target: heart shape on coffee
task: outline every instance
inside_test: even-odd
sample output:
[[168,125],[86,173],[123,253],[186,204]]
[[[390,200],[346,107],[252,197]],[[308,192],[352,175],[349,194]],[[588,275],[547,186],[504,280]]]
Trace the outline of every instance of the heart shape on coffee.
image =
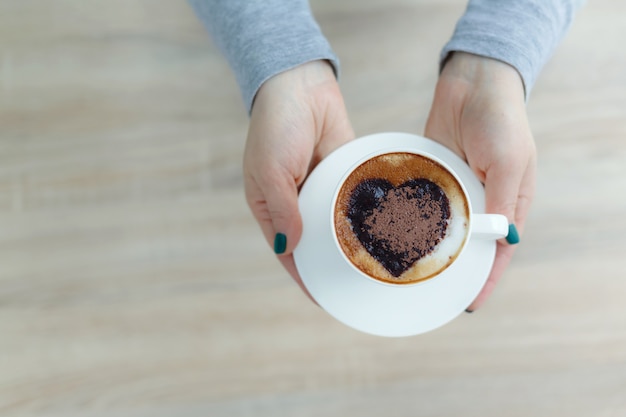
[[364,180],[357,185],[351,195],[347,215],[354,233],[367,252],[374,258],[394,277],[398,277],[411,267],[420,259],[432,252],[445,236],[450,216],[450,205],[447,197],[441,188],[432,181],[422,178],[409,180],[396,187],[386,179],[374,178]]

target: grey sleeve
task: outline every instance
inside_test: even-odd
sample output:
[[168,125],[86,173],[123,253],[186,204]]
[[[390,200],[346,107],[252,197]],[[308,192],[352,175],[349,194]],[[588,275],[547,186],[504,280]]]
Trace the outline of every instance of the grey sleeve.
[[227,59],[237,79],[247,110],[250,111],[257,91],[267,79],[279,73],[310,61],[322,59],[329,60],[338,76],[339,62],[313,16],[307,0],[189,0],[194,9],[215,42]]
[[464,14],[458,22],[451,40],[444,46],[440,59],[440,68],[450,53],[454,51],[467,52],[503,61],[517,69],[523,80],[526,96],[528,96],[541,70],[565,34],[573,19],[575,12],[585,0],[470,0]]

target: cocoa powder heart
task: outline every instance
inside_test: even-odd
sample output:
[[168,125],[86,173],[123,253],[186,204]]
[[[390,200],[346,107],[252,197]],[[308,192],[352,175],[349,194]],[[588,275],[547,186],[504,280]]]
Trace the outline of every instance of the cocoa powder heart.
[[398,277],[407,270],[417,261],[432,252],[445,235],[450,215],[450,205],[447,197],[441,188],[431,181],[423,178],[410,180],[396,187],[387,180],[377,178],[365,180],[358,184],[351,195],[348,212],[348,217],[354,233],[367,252],[395,277]]

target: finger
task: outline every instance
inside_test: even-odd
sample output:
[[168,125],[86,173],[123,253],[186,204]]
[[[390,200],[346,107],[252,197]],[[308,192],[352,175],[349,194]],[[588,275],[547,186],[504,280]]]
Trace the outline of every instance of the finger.
[[[265,199],[262,198],[256,199],[254,195],[262,196],[262,192],[256,183],[251,181],[246,187],[248,202],[254,215],[262,230],[269,244],[274,246],[275,234],[275,227]],[[278,257],[281,263],[308,298],[317,304],[306,288],[297,270],[292,252],[285,253]],[[296,229],[296,232],[291,231],[291,236],[295,233],[296,237],[298,233]],[[297,229],[297,224],[291,227]]]
[[302,230],[302,223],[298,205],[298,194],[297,185],[291,174],[278,167],[265,169],[257,178],[251,177],[246,182],[246,195],[248,203],[268,242],[277,255],[290,255],[300,238]]
[[467,309],[466,312],[472,312],[480,308],[490,296],[495,288],[497,283],[509,264],[516,249],[516,247],[505,243],[498,242],[493,266],[488,279],[478,295]]
[[287,256],[283,256],[279,257],[280,262],[293,278],[298,285],[308,298],[316,304],[318,304],[309,292],[305,286],[302,279],[299,274],[296,267],[293,255],[289,255]]

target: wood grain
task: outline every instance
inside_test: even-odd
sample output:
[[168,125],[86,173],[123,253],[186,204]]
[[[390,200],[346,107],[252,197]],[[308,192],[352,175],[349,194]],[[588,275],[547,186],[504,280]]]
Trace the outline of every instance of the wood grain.
[[[335,321],[306,299],[272,256],[246,206],[242,191],[241,156],[248,122],[235,82],[227,66],[186,3],[157,0],[72,1],[2,0],[0,10],[0,416],[384,416],[626,417],[626,286],[624,260],[626,242],[626,56],[623,52],[625,3],[600,0],[588,3],[539,79],[529,103],[529,113],[540,154],[537,196],[522,244],[496,292],[484,308],[431,333],[414,338],[386,339],[359,334]],[[390,130],[422,133],[437,74],[437,55],[466,4],[462,1],[319,1],[312,7],[343,63],[342,88],[357,135]]]

